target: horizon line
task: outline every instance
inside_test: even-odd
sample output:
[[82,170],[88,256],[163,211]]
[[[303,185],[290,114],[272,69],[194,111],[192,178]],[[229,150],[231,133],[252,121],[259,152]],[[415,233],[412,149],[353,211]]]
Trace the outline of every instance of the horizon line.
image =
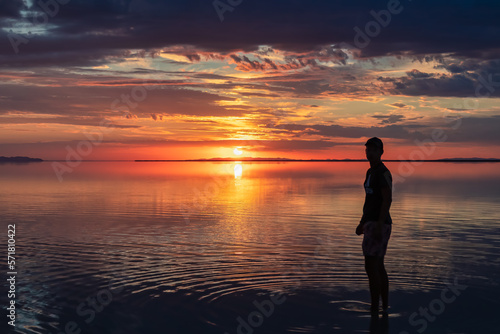
[[[281,158],[273,158],[251,157],[235,158],[228,157],[224,158],[210,158],[188,159],[120,159],[112,160],[108,159],[84,160],[79,160],[82,162],[160,162],[209,162],[232,161],[237,161],[250,162],[259,161],[270,162],[274,161],[281,162],[287,161],[294,162],[292,161],[305,162],[368,162],[369,160],[365,158],[363,159],[349,159],[351,158],[337,159],[330,158],[322,159],[303,159]],[[473,157],[469,158],[451,158],[429,159],[416,160],[408,159],[381,159],[382,162],[386,161],[387,162],[500,162],[500,158],[486,158]],[[8,158],[2,162],[8,162],[12,158],[11,162],[16,162],[17,158],[27,158],[26,162],[31,162],[28,160],[38,160],[33,162],[54,162],[65,161],[68,159],[51,159],[47,160],[38,158],[18,157],[6,157],[2,156],[1,158]],[[0,159],[1,163],[3,159]]]
[[[255,161],[270,162],[274,161],[279,162],[356,162],[370,162],[366,159],[304,159],[276,158],[245,158],[241,159],[229,158],[203,158],[199,159],[130,159],[108,160],[81,160],[81,162],[213,162],[234,161],[253,162]],[[500,158],[442,158],[438,159],[425,159],[421,160],[399,159],[381,159],[382,162],[500,162]],[[64,159],[56,159],[52,160],[41,160],[44,162],[52,162],[67,161]]]

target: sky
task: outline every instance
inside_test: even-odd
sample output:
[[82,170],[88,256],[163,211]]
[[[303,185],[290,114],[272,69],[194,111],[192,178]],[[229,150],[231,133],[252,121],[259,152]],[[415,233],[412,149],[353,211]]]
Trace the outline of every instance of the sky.
[[369,137],[377,136],[384,141],[383,159],[434,159],[464,157],[500,158],[500,2],[464,0],[345,1],[251,0],[46,0],[36,1],[0,0],[0,156],[27,156],[45,159],[68,159],[77,154],[82,160],[185,159],[224,157],[273,157],[307,159],[365,159],[364,144]]

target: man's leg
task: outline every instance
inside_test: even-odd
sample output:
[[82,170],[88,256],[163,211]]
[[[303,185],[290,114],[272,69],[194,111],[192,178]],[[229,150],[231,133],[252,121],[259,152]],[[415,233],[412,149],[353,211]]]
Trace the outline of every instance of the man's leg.
[[388,295],[389,287],[388,276],[385,268],[384,261],[384,257],[380,257],[379,260],[379,265],[378,269],[381,285],[381,292],[382,306],[385,311],[388,307]]
[[390,224],[388,225],[384,225],[382,247],[381,256],[379,259],[379,269],[378,269],[380,277],[381,285],[381,291],[382,307],[385,312],[388,308],[388,301],[389,285],[388,276],[385,268],[384,261],[385,256],[392,229],[392,225]]
[[372,314],[377,313],[378,315],[379,302],[381,291],[381,277],[380,277],[378,260],[376,256],[365,256],[365,269],[368,276],[371,300],[371,310]]

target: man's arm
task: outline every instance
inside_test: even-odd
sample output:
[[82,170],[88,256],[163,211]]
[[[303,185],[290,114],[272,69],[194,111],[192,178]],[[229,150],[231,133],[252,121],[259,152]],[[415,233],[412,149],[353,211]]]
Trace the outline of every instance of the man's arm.
[[365,214],[363,214],[363,215],[360,222],[356,228],[356,234],[359,235],[363,234],[363,228],[365,221]]
[[[366,221],[366,215],[364,211],[364,204],[363,206],[363,213],[359,224],[363,225]],[[365,182],[364,180],[363,186],[364,186],[368,177],[369,169],[368,169],[365,175]]]

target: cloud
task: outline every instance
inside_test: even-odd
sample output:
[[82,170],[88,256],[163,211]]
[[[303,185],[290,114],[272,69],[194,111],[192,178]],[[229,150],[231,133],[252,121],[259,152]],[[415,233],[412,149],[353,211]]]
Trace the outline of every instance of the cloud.
[[457,119],[451,118],[448,120],[448,124],[442,127],[446,129],[447,141],[452,142],[460,142],[467,145],[471,143],[490,144],[500,145],[500,132],[497,130],[500,129],[500,115],[494,115],[489,117],[468,117]]
[[[260,52],[264,60],[258,64],[245,61],[245,66],[273,66],[274,60],[268,57],[276,49],[298,53],[316,50],[316,54],[307,55],[303,58],[297,58],[297,64],[312,64],[314,60],[307,57],[315,57],[320,60],[333,59],[340,63],[345,63],[346,56],[341,49],[321,49],[326,45],[340,44],[344,42],[352,44],[356,34],[354,27],[364,30],[368,22],[376,22],[371,13],[387,9],[384,4],[366,0],[354,2],[329,2],[314,0],[305,3],[280,0],[271,2],[256,0],[227,12],[224,22],[220,22],[211,1],[191,0],[182,1],[164,0],[123,1],[117,0],[76,0],[60,6],[56,14],[48,17],[46,24],[34,24],[32,31],[41,31],[26,44],[20,45],[20,56],[24,63],[13,63],[14,54],[10,43],[0,43],[0,58],[3,62],[12,56],[11,63],[17,66],[44,66],[61,64],[82,65],[104,63],[120,57],[122,50],[142,49],[152,51],[175,45],[189,45],[195,50],[226,55],[239,51],[248,52],[258,50],[260,45],[267,45],[269,49]],[[499,25],[500,2],[489,2],[487,7],[475,1],[466,1],[450,6],[448,1],[433,1],[431,11],[427,2],[414,2],[402,4],[403,9],[400,14],[392,15],[390,23],[360,51],[363,58],[390,55],[411,55],[446,54],[477,59],[500,59],[500,49],[496,43]],[[0,25],[7,28],[0,31],[0,40],[7,41],[10,27],[21,34],[17,23],[24,6],[20,0],[2,2],[0,9]],[[29,9],[41,18],[45,14],[38,4]],[[199,61],[196,52],[185,55],[191,61]]]
[[158,121],[158,120],[161,121],[163,120],[163,115],[156,114],[152,113],[154,114],[151,114],[151,116],[153,120]]
[[281,130],[274,130],[274,132],[279,133],[287,132],[291,133],[295,133],[296,136],[313,135],[325,137],[325,139],[334,137],[347,138],[361,138],[369,136],[375,136],[387,138],[404,139],[411,139],[414,135],[406,129],[404,125],[393,125],[364,127],[358,126],[346,126],[335,124],[327,124],[329,125],[319,124],[306,125],[300,124],[267,124],[267,127]]
[[[24,17],[26,8],[22,0],[0,2],[0,116],[4,125],[50,123],[84,126],[97,125],[101,119],[125,116],[123,127],[133,130],[148,120],[160,121],[178,117],[215,137],[231,136],[228,125],[202,117],[237,117],[241,123],[236,126],[238,134],[286,136],[288,140],[262,142],[262,149],[319,149],[335,145],[334,138],[355,139],[374,136],[396,139],[401,142],[428,137],[433,128],[443,126],[449,130],[451,141],[497,142],[498,117],[465,118],[459,129],[453,130],[439,118],[404,117],[403,112],[415,107],[400,96],[477,97],[478,92],[500,98],[500,49],[498,42],[500,3],[467,0],[454,2],[439,0],[432,3],[417,1],[402,2],[403,8],[377,36],[372,36],[367,46],[358,50],[339,48],[342,42],[353,44],[356,26],[363,31],[374,18],[372,13],[386,9],[387,3],[369,1],[343,2],[313,0],[305,2],[282,0],[245,2],[224,14],[224,22],[220,21],[211,1],[193,0],[73,0],[59,7],[56,14],[47,16],[46,23],[30,23],[34,17],[43,18],[45,14],[38,4],[30,8],[31,17]],[[372,126],[348,126],[321,122],[321,117],[345,113],[343,100],[383,101],[392,95],[399,98],[378,104]],[[146,89],[147,97],[126,108],[122,98]],[[27,39],[16,55],[8,38],[14,37]],[[126,114],[110,106],[118,98],[120,106],[131,110]],[[376,114],[389,108],[397,114]],[[273,117],[277,109],[286,112],[280,117]],[[147,136],[147,128],[133,134]],[[25,34],[29,29],[32,33],[28,39]],[[313,125],[303,123],[315,119]],[[257,126],[246,129],[248,124]]]
[[134,88],[141,85],[122,86],[122,82],[114,82],[118,85],[97,85],[81,86],[74,82],[62,87],[58,85],[31,85],[0,84],[0,89],[2,93],[0,107],[0,116],[13,112],[24,112],[43,115],[56,115],[75,118],[75,124],[79,124],[78,117],[115,117],[120,116],[149,118],[152,113],[166,115],[217,116],[239,116],[252,113],[252,108],[245,106],[234,107],[230,105],[222,106],[224,102],[230,103],[237,99],[233,97],[227,97],[213,93],[179,88],[169,85],[161,86],[157,89],[143,90],[147,93],[142,100],[135,100],[131,97]]
[[416,69],[412,69],[411,71],[405,73],[410,77],[413,78],[428,78],[433,76],[433,74],[432,74],[421,72],[420,71]]
[[[445,137],[447,142],[463,143],[467,145],[480,144],[500,144],[500,132],[497,131],[500,127],[500,115],[494,115],[489,117],[463,117],[433,118],[427,119],[425,123],[394,124],[382,126],[372,126],[368,127],[354,126],[345,126],[337,124],[312,124],[308,125],[298,124],[278,124],[270,123],[265,126],[274,130],[273,132],[281,134],[293,134],[297,137],[304,137],[308,135],[321,136],[323,140],[328,141],[332,138],[360,138],[376,136],[381,138],[396,139],[401,143],[414,144],[414,141],[432,140],[433,136],[432,133],[437,129],[441,129]],[[391,117],[399,122],[404,119],[404,115],[375,115],[371,117],[387,120],[381,124],[390,123]]]
[[381,120],[380,124],[388,124],[397,123],[403,120],[406,117],[403,115],[394,114],[390,115],[372,115],[371,117],[378,119],[382,119]]
[[402,103],[393,103],[388,105],[398,108],[402,108],[406,107],[406,104]]
[[486,97],[500,97],[500,60],[496,61],[489,61],[485,64],[476,66],[474,71],[459,70],[453,66],[449,69],[448,65],[439,66],[449,70],[451,74],[433,74],[425,73],[415,70],[408,72],[406,77],[377,77],[378,81],[384,83],[388,93],[396,95],[423,96],[464,97],[473,97],[477,98]]
[[16,19],[20,17],[20,12],[24,7],[23,1],[21,0],[11,0],[9,1],[1,1],[0,4],[0,18],[16,18]]

